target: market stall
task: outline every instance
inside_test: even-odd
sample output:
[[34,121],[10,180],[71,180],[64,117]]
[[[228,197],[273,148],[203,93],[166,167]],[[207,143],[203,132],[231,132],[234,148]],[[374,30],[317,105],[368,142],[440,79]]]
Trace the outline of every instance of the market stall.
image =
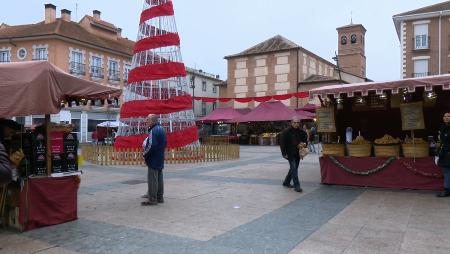
[[319,97],[323,104],[321,108],[316,109],[318,129],[324,141],[323,148],[323,155],[320,159],[322,183],[393,188],[400,189],[414,189],[437,190],[443,187],[441,170],[435,165],[433,151],[438,143],[437,137],[439,127],[442,123],[442,114],[450,109],[450,75],[442,75],[419,78],[415,78],[388,82],[374,82],[328,86],[311,90],[310,97]]
[[0,65],[0,92],[2,96],[0,103],[0,118],[9,118],[17,116],[38,115],[45,115],[45,124],[38,126],[33,130],[16,133],[7,146],[7,151],[12,153],[13,149],[23,149],[25,157],[18,171],[18,179],[7,186],[6,208],[1,216],[3,222],[22,231],[30,230],[38,227],[57,224],[77,219],[77,192],[80,180],[77,159],[78,143],[76,134],[72,133],[72,126],[50,123],[50,114],[58,113],[65,101],[74,101],[78,102],[97,99],[112,100],[120,96],[121,90],[78,78],[68,74],[46,61],[32,61],[34,62],[6,63]]
[[242,123],[247,124],[245,131],[247,131],[241,136],[248,139],[248,144],[271,145],[276,145],[278,133],[288,126],[291,119],[296,116],[301,120],[313,120],[314,118],[301,111],[297,112],[289,108],[279,101],[262,102],[250,112],[242,116],[232,119],[231,122]]

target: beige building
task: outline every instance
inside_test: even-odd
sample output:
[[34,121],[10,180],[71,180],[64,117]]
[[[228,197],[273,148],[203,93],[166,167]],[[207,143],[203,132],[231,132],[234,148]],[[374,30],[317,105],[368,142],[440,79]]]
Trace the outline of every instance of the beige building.
[[[127,80],[128,74],[131,69],[131,63],[134,42],[121,36],[121,29],[112,24],[102,20],[100,11],[94,10],[92,16],[86,15],[78,22],[71,20],[71,11],[63,9],[59,18],[56,17],[56,6],[46,3],[44,13],[44,21],[34,24],[11,26],[4,23],[0,25],[0,63],[39,60],[46,60],[56,65],[63,70],[84,79],[92,80],[103,84],[118,87],[123,87]],[[120,105],[113,107],[102,106],[98,101],[89,106],[76,106],[62,110],[60,114],[51,116],[53,122],[69,122],[74,124],[82,142],[89,141],[93,130],[98,123],[108,120],[116,120]],[[23,119],[16,119],[26,124],[33,124],[42,121],[43,116],[30,116]]]
[[401,47],[401,78],[407,78],[450,73],[450,1],[446,1],[441,3],[402,13],[393,16],[393,19]]
[[[327,84],[364,82],[366,80],[364,46],[364,36],[366,31],[362,25],[352,25],[338,28],[339,45],[338,50],[338,60],[340,68],[334,64],[279,35],[269,39],[240,53],[224,57],[228,62],[228,78],[226,86],[220,86],[222,97],[258,97],[272,95],[277,95],[309,90]],[[292,98],[281,102],[292,108],[300,107],[308,103],[308,98],[302,99]],[[259,104],[258,102],[241,103],[233,101],[233,108],[253,108]],[[348,42],[343,39],[348,37]]]

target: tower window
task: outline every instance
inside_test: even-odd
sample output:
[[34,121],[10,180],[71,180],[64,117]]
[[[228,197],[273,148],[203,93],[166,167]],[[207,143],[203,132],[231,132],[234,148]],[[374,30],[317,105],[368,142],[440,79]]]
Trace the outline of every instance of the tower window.
[[347,38],[345,35],[341,37],[341,45],[346,45],[347,43]]
[[351,37],[351,43],[354,44],[357,42],[357,38],[356,34],[352,34]]

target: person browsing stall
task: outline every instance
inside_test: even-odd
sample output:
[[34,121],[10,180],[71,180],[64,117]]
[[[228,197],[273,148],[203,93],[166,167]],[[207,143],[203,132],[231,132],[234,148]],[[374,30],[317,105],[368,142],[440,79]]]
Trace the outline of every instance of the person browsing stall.
[[148,201],[142,202],[141,205],[143,206],[156,205],[164,202],[163,195],[164,190],[163,173],[162,171],[164,167],[164,155],[167,142],[166,134],[164,128],[159,124],[159,120],[157,115],[153,114],[149,114],[147,118],[149,128],[148,131],[148,137],[144,140],[143,144],[145,164],[148,166],[148,190],[147,194],[142,197],[148,198]]
[[13,121],[12,120],[0,118],[0,185],[7,184],[12,181],[13,171],[17,168],[24,157],[24,154],[22,150],[15,151],[11,153],[5,147],[5,142],[9,142],[17,130],[20,130],[20,125]]
[[[291,126],[287,128],[281,133],[280,146],[281,151],[283,158],[289,161],[289,171],[284,180],[283,186],[287,187],[294,187],[294,190],[298,192],[302,192],[298,176],[298,170],[300,159],[299,149],[300,149],[302,145],[306,145],[308,141],[308,136],[306,132],[300,128],[300,119],[297,117],[293,117],[291,122]],[[292,179],[293,183],[293,186],[290,183]]]
[[441,144],[440,148],[438,152],[438,166],[442,168],[444,176],[444,191],[436,195],[439,197],[450,197],[450,110],[444,114],[443,119],[444,123],[440,130],[440,138]]

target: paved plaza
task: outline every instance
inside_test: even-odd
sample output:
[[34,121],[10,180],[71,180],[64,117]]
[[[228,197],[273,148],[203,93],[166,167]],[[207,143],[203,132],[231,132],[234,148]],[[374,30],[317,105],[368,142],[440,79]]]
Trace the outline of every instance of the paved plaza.
[[298,193],[281,185],[289,164],[280,156],[279,147],[254,147],[242,146],[240,160],[215,163],[167,165],[165,171],[165,203],[152,207],[140,207],[141,197],[146,191],[146,168],[134,166],[104,167],[84,164],[81,185],[79,191],[78,220],[64,224],[38,229],[24,233],[0,230],[0,253],[104,253],[108,254],[119,253],[285,253],[434,253],[448,254],[450,249],[450,199],[437,199],[432,192],[406,191],[321,185],[319,164],[317,155],[309,155],[301,164],[299,172],[304,193]]

